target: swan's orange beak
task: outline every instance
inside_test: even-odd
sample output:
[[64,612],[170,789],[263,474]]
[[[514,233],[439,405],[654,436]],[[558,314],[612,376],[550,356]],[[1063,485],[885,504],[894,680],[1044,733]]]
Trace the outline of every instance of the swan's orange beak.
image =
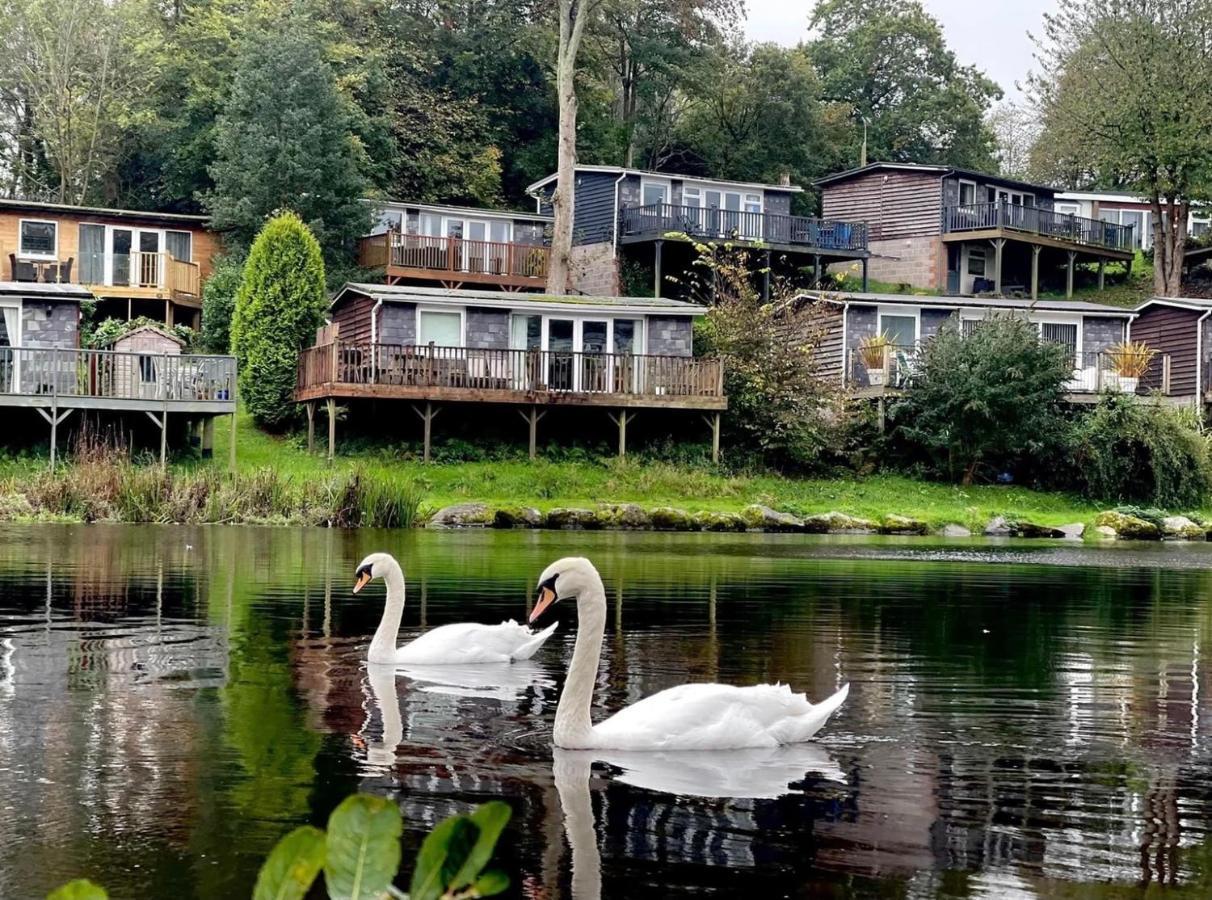
[[352,591],[355,595],[373,579],[369,569],[358,571],[356,581]]
[[533,624],[557,599],[556,593],[549,585],[544,585],[540,587],[537,601],[529,616],[528,623]]

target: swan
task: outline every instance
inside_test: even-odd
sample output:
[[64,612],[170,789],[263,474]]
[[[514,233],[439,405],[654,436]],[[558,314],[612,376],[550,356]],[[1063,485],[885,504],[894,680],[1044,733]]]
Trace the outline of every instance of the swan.
[[557,748],[577,750],[722,750],[769,747],[811,740],[848,695],[848,684],[815,706],[783,684],[742,687],[710,683],[680,685],[649,696],[595,725],[591,721],[591,701],[598,670],[608,607],[600,575],[588,559],[572,557],[553,562],[540,576],[538,600],[528,619],[532,625],[554,602],[576,597],[579,624],[571,663],[557,709],[552,737]]
[[503,663],[529,659],[554,632],[555,624],[537,633],[513,620],[494,625],[474,623],[456,623],[435,628],[399,648],[396,644],[405,601],[405,584],[403,572],[397,561],[388,553],[374,553],[365,558],[356,570],[355,595],[376,577],[385,580],[387,596],[383,617],[370,645],[367,659],[370,663],[396,665],[434,665]]

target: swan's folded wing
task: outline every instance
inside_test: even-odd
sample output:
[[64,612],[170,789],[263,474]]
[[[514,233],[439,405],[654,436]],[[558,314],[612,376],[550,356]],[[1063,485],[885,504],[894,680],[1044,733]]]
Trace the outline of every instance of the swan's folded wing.
[[845,698],[846,688],[814,707],[803,694],[795,693],[786,685],[759,685],[747,687],[713,684],[693,684],[675,687],[641,700],[594,727],[594,746],[605,749],[681,750],[767,747],[810,740]]
[[519,649],[534,641],[536,635],[527,628],[511,620],[497,625],[487,625],[476,623],[458,623],[435,628],[399,648],[396,662],[423,665],[468,664],[511,661]]

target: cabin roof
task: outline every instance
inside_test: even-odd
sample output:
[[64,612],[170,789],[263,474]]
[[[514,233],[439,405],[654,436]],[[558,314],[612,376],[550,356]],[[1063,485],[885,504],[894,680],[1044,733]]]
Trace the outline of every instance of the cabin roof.
[[47,298],[62,300],[80,301],[93,299],[92,293],[80,285],[65,283],[50,283],[5,281],[0,283],[0,295],[29,297],[30,299]]
[[207,224],[208,216],[188,214],[130,210],[54,203],[39,201],[15,199],[0,199],[0,209],[25,210],[33,212],[78,214],[101,216],[111,218],[124,218],[181,223],[201,226]]
[[706,308],[697,304],[665,298],[621,297],[511,293],[497,291],[469,290],[358,283],[347,283],[334,294],[330,306],[334,305],[351,292],[366,296],[378,302],[396,302],[467,307],[491,307],[516,309],[532,307],[537,310],[564,309],[582,312],[630,312],[640,314],[677,314],[695,316],[706,314]]
[[178,344],[179,346],[184,347],[186,342],[176,335],[162,328],[149,324],[145,324],[115,337],[107,342],[107,345],[114,345],[133,336],[145,332],[150,332],[168,339]]
[[415,209],[440,213],[449,213],[512,219],[520,219],[548,224],[553,221],[553,217],[524,211],[444,204],[436,204],[390,199],[366,199],[362,201],[381,209]]
[[[620,176],[629,175],[656,177],[667,179],[673,179],[749,189],[765,189],[796,193],[802,192],[803,188],[797,185],[724,180],[672,172],[662,172],[624,167],[596,165],[576,165],[576,172],[598,172]],[[557,179],[558,173],[553,173],[533,183],[526,188],[526,193],[530,194]]]
[[1055,194],[1056,189],[1049,186],[1031,183],[979,171],[948,166],[910,163],[875,162],[867,165],[838,172],[820,178],[813,182],[817,188],[829,186],[864,175],[881,171],[904,171],[938,175],[940,178],[951,175],[979,180],[1033,193]]
[[1161,305],[1203,312],[1212,311],[1212,298],[1184,297],[1173,297],[1155,296],[1147,299],[1134,308],[1133,312],[1139,312],[1152,305]]
[[909,306],[945,309],[984,309],[1027,310],[1092,314],[1118,318],[1132,318],[1136,311],[1083,301],[1064,300],[997,298],[978,298],[932,295],[892,294],[859,292],[813,291],[802,293],[801,297],[839,304],[848,303]]

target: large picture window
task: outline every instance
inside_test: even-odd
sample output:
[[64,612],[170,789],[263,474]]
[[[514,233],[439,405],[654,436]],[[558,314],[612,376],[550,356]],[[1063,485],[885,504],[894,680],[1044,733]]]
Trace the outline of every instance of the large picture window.
[[21,220],[19,236],[19,255],[25,257],[57,259],[57,223],[52,221],[36,220]]
[[462,315],[456,312],[421,310],[418,317],[418,344],[423,345],[434,344],[439,346],[462,347]]

